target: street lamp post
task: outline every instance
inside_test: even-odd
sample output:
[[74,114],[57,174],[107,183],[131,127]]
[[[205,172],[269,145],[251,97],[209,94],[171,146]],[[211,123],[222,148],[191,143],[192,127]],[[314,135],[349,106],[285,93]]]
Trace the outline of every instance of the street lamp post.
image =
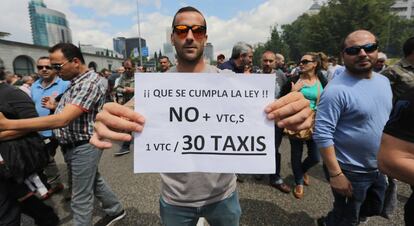
[[136,1],[137,7],[137,20],[138,32],[138,36],[139,40],[138,38],[139,45],[138,49],[139,53],[139,58],[140,66],[143,66],[142,54],[141,47],[141,37],[140,26],[140,22],[139,5],[139,0]]

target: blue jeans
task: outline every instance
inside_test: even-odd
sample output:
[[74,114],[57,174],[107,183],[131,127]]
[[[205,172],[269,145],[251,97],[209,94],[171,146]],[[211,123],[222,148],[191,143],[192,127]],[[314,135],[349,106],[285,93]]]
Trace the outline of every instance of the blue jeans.
[[71,163],[72,179],[72,197],[71,206],[73,213],[73,225],[85,226],[92,224],[92,214],[94,207],[94,197],[95,195],[102,204],[102,208],[107,215],[113,216],[120,213],[124,209],[116,196],[106,183],[98,171],[98,167],[102,152],[101,150],[89,144],[85,144],[74,148],[65,150],[65,161]]
[[215,226],[238,226],[240,218],[241,212],[241,208],[239,203],[238,194],[236,191],[227,198],[218,202],[210,204],[205,206],[199,207],[186,207],[176,206],[168,204],[160,197],[160,212],[162,225],[167,226],[195,226],[197,223],[200,217],[204,217],[210,225]]
[[[312,167],[318,164],[320,160],[320,155],[315,143],[313,140],[309,140],[305,141],[294,139],[289,139],[291,146],[291,159],[292,169],[294,176],[296,186],[297,185],[303,185],[303,175]],[[308,150],[307,156],[302,163],[303,147],[303,143],[306,143]]]
[[387,187],[385,176],[378,171],[367,173],[358,173],[342,170],[345,175],[352,185],[352,197],[348,198],[334,191],[333,190],[334,202],[333,209],[328,214],[326,221],[326,226],[351,226],[358,225],[361,217],[367,217],[377,215],[381,213],[384,201],[385,192]]

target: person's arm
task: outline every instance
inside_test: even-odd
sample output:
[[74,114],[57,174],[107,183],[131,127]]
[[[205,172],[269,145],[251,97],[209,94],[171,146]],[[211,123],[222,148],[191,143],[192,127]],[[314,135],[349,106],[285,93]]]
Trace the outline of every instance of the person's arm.
[[414,185],[414,143],[399,139],[393,136],[384,133],[382,137],[381,146],[380,151],[378,155],[378,165],[380,170],[385,174],[391,177],[398,179],[411,185]]
[[321,96],[320,101],[317,107],[317,112],[315,121],[315,125],[313,137],[314,142],[316,143],[319,149],[325,165],[328,171],[329,182],[332,189],[341,194],[348,197],[352,197],[352,188],[351,184],[342,171],[336,156],[336,151],[334,147],[334,135],[340,117],[343,110],[342,97],[345,94],[336,87],[325,89]]
[[20,131],[12,130],[8,130],[6,131],[1,131],[0,134],[0,141],[5,141],[15,139],[23,136],[30,132],[26,131]]
[[44,130],[64,127],[84,113],[84,110],[79,107],[72,104],[67,104],[64,108],[61,113],[42,117],[25,119],[12,120],[6,119],[2,113],[0,113],[0,131],[10,130],[29,131],[39,131]]
[[330,186],[337,192],[345,196],[350,197],[352,196],[352,185],[343,173],[336,158],[336,156],[334,146],[330,146],[326,148],[321,148],[320,151],[324,163],[328,170]]
[[132,87],[125,87],[123,91],[125,93],[134,93],[134,88]]

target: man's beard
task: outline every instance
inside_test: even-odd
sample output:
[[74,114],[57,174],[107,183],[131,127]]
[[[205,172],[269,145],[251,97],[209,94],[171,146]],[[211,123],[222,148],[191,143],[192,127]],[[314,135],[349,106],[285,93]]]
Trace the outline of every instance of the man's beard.
[[186,54],[180,51],[177,51],[177,57],[180,63],[189,64],[194,64],[198,62],[199,62],[199,60],[203,57],[203,53],[202,51],[197,53],[197,55],[193,58],[189,58],[186,56],[184,55]]
[[[372,71],[374,65],[372,61],[373,60],[367,59],[361,59],[354,63],[356,64],[349,65],[345,65],[347,69],[347,70],[356,75],[364,74],[368,72]],[[368,67],[359,68],[353,65],[356,65],[362,61],[366,61],[370,62],[370,66]]]

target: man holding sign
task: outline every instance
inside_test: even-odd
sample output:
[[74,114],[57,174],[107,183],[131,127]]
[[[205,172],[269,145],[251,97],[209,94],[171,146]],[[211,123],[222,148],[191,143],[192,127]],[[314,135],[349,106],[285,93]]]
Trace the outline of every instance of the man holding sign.
[[[200,217],[206,218],[210,225],[223,225],[228,226],[239,225],[241,211],[236,188],[236,179],[235,174],[213,173],[171,173],[167,174],[161,174],[162,184],[160,203],[160,214],[163,225],[195,225]],[[176,49],[178,65],[168,72],[201,73],[217,73],[221,71],[204,63],[203,56],[204,46],[207,40],[206,28],[206,22],[201,12],[192,7],[183,7],[175,15],[173,21],[173,32],[171,36],[171,40]],[[131,139],[129,131],[142,132],[144,124],[144,117],[128,108],[114,103],[108,103],[98,115],[95,125],[95,132],[90,142],[99,148],[109,148],[113,145],[104,139],[110,139],[126,141]],[[269,105],[265,110],[269,120],[277,120],[280,127],[287,127],[294,130],[310,127],[311,122],[309,104],[300,93],[294,92]],[[125,133],[114,132],[122,129]]]

